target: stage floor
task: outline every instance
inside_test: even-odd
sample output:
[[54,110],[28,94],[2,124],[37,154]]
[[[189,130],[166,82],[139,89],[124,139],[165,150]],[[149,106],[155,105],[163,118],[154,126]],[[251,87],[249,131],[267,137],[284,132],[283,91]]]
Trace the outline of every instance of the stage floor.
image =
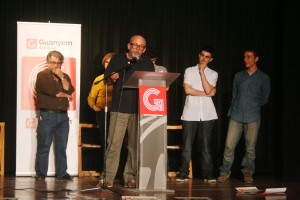
[[[109,200],[126,199],[141,199],[145,200],[156,199],[166,200],[181,199],[192,199],[231,200],[239,199],[240,200],[276,200],[282,200],[286,199],[291,200],[295,200],[300,199],[300,181],[287,181],[281,180],[275,177],[256,175],[254,176],[255,184],[248,185],[244,184],[241,177],[231,178],[231,181],[227,183],[206,183],[199,179],[189,179],[189,181],[182,183],[175,182],[175,178],[169,178],[167,185],[167,190],[163,191],[145,191],[129,189],[123,187],[120,181],[116,180],[113,188],[109,189],[96,188],[97,178],[95,177],[75,177],[73,181],[58,180],[53,177],[47,177],[44,182],[36,182],[33,177],[0,177],[0,199],[18,199],[23,200],[46,199],[69,199],[88,200],[105,199]],[[285,188],[287,192],[269,195],[261,195],[268,188]],[[243,193],[236,190],[237,187],[255,187],[259,190],[258,193],[250,192]]]

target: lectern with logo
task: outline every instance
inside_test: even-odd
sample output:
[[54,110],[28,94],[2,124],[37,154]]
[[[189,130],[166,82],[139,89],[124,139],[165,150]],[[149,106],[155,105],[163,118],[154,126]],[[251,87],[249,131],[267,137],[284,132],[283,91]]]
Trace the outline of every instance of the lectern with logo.
[[167,105],[166,90],[174,80],[175,80],[179,77],[180,73],[153,72],[135,71],[123,87],[130,88],[139,88],[139,130],[138,153],[138,190],[155,190],[162,191],[166,190],[167,180]]

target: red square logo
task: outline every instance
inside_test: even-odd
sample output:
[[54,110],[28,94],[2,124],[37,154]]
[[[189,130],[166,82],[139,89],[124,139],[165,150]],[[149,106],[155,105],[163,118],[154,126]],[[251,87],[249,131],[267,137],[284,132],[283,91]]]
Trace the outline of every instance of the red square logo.
[[37,49],[37,39],[27,39],[26,42],[26,47],[29,49]]
[[140,114],[149,115],[158,115],[162,116],[163,115],[167,115],[167,111],[166,94],[166,87],[156,86],[140,86],[139,89],[139,98],[140,110]]

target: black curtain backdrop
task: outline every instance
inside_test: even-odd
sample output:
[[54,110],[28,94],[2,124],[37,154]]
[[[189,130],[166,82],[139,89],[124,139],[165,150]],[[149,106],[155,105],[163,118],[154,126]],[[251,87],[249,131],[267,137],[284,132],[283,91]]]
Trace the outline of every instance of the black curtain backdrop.
[[[299,35],[295,32],[298,22],[294,11],[295,6],[289,3],[254,0],[250,1],[231,0],[223,1],[214,0],[208,1],[200,1],[177,0],[167,1],[155,0],[149,1],[125,0],[121,1],[113,0],[106,1],[94,0],[5,0],[0,3],[0,23],[1,27],[0,36],[1,45],[0,54],[0,121],[6,122],[5,170],[6,174],[14,174],[16,161],[16,125],[17,25],[17,21],[33,22],[82,24],[81,58],[81,72],[80,123],[95,123],[95,116],[93,111],[89,108],[86,100],[92,83],[95,77],[104,70],[101,65],[102,56],[109,52],[121,52],[126,51],[126,45],[131,35],[140,34],[146,38],[148,46],[154,47],[158,53],[158,63],[168,68],[168,72],[177,72],[182,74],[171,86],[168,92],[168,124],[182,124],[180,119],[185,98],[182,86],[184,69],[197,63],[199,50],[204,45],[211,45],[216,49],[215,57],[210,67],[219,73],[219,79],[217,85],[217,94],[214,99],[219,118],[215,126],[212,146],[216,176],[221,163],[228,122],[227,113],[230,104],[233,77],[234,73],[243,69],[243,49],[250,46],[259,49],[260,55],[259,68],[271,76],[272,90],[269,102],[262,110],[262,121],[257,146],[256,173],[273,175],[286,179],[300,179],[298,171],[300,167],[299,150],[299,132],[296,127],[299,120],[295,113],[299,110],[297,105],[300,101],[293,93],[297,91],[298,81],[286,60],[296,61],[297,55],[292,59],[286,59],[290,56],[291,46]],[[234,173],[239,173],[243,150],[243,139],[237,148],[235,161],[232,169]],[[196,154],[193,159],[197,160]]]

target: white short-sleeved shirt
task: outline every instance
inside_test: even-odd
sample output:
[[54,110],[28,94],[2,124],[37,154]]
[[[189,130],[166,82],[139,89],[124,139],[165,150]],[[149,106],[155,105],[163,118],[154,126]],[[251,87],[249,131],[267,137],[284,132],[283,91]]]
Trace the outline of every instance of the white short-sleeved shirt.
[[[184,107],[182,117],[181,115],[181,120],[190,121],[206,121],[216,119],[218,118],[215,107],[213,102],[212,97],[204,96],[197,96],[187,95]],[[204,91],[202,84],[198,65],[192,67],[188,67],[185,71],[184,78],[184,83],[187,84],[191,85],[192,87],[193,88],[197,90]],[[218,77],[218,73],[210,68],[206,67],[204,71],[205,74],[208,81],[211,85],[215,87],[217,82]]]

